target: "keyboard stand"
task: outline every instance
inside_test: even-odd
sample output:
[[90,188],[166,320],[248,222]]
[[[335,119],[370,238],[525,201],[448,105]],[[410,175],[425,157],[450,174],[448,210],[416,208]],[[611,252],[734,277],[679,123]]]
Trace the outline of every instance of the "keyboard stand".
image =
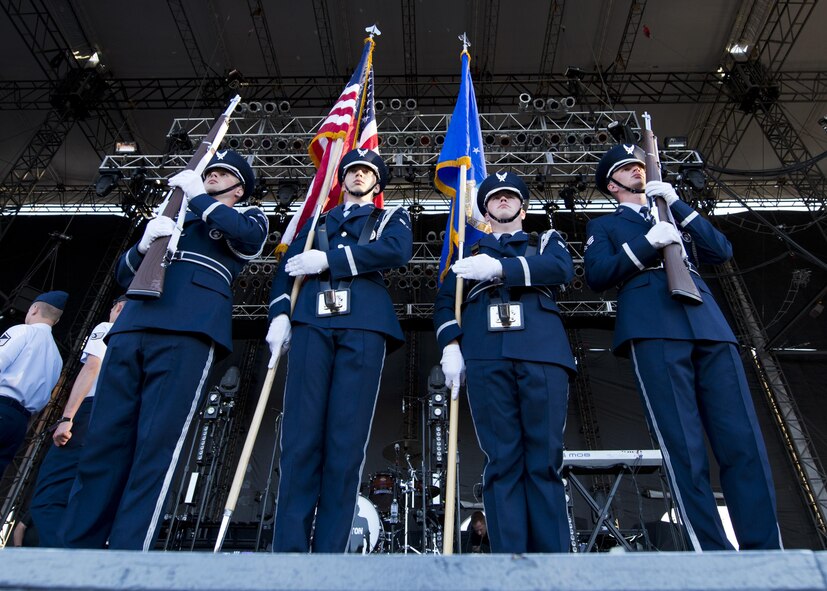
[[[624,475],[656,471],[660,468],[619,463],[612,466],[599,469],[584,469],[569,465],[563,467],[563,475],[569,482],[571,489],[577,490],[592,510],[598,517],[585,548],[582,552],[591,552],[600,533],[604,532],[603,527],[626,551],[635,551],[634,547],[628,542],[619,529],[610,519],[610,513],[612,504]],[[614,479],[609,493],[604,504],[601,506],[591,493],[582,483],[575,472],[585,475],[608,474],[614,474]]]

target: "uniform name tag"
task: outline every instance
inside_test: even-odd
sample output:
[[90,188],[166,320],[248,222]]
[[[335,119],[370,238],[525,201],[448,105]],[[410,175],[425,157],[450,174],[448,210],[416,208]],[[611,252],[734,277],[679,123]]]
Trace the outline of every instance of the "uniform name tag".
[[516,303],[502,303],[489,305],[488,310],[488,331],[500,331],[521,330],[525,328],[522,310],[522,304],[518,302]]
[[340,289],[338,290],[331,289],[321,291],[317,293],[317,304],[316,317],[326,317],[328,316],[348,314],[350,311],[350,289]]

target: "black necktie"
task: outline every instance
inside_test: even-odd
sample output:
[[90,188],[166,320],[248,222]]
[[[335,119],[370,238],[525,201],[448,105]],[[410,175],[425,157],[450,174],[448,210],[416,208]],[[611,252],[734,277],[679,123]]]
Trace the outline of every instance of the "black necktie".
[[346,209],[344,213],[345,215],[346,216],[352,213],[357,209],[361,206],[360,205],[356,203],[352,204]]
[[502,233],[499,239],[499,242],[504,245],[505,245],[512,235],[509,233]]
[[643,206],[639,211],[640,215],[648,222],[652,223],[652,216],[651,216],[649,207],[645,206]]

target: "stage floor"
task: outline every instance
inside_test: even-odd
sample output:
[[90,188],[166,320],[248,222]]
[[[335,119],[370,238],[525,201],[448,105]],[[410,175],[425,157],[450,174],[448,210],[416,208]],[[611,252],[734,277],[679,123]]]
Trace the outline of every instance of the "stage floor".
[[344,555],[225,554],[170,552],[76,551],[8,548],[0,551],[0,589],[29,590],[224,590],[231,591],[288,589],[341,590],[421,590],[440,589],[480,591],[484,589],[541,590],[802,590],[827,589],[827,553],[798,550],[782,552],[656,553],[621,553],[570,555],[482,555],[444,556],[378,555],[366,556]]

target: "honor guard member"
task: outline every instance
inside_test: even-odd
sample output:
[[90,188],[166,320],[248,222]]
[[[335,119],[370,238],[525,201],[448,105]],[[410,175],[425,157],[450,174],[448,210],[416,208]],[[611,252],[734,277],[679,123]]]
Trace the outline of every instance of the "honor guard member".
[[[234,208],[239,201],[249,197],[255,186],[255,174],[245,159],[233,150],[218,151],[205,169],[203,178],[193,171],[182,171],[169,180],[171,186],[181,187],[189,204],[176,254],[166,272],[164,290],[159,299],[129,300],[108,334],[109,348],[102,367],[89,430],[63,524],[66,547],[103,548],[108,538],[110,549],[153,549],[171,480],[185,438],[216,354],[223,355],[231,351],[232,283],[247,261],[260,255],[269,230],[266,215],[256,207]],[[141,240],[120,257],[115,278],[127,289],[152,241],[172,233],[174,221],[161,215],[148,223]]]
[[[280,479],[272,549],[276,552],[309,552],[311,545],[314,553],[343,553],[347,549],[386,350],[400,347],[404,338],[381,272],[407,264],[412,254],[412,235],[407,211],[399,207],[377,209],[372,202],[388,182],[388,170],[377,153],[359,148],[344,155],[337,174],[344,192],[344,202],[319,218],[312,249],[302,252],[311,225],[307,223],[288,249],[274,279],[269,310],[271,324],[266,340],[274,352],[291,342],[283,409],[284,415],[281,439]],[[304,278],[292,316],[290,298],[294,280]]]
[[126,296],[120,296],[112,303],[108,321],[99,323],[88,337],[81,356],[82,367],[76,378],[60,419],[55,426],[52,436],[54,445],[50,447],[39,469],[35,491],[30,506],[30,512],[39,535],[39,546],[44,547],[62,547],[57,535],[76,474],[79,458],[84,444],[101,365],[107,348],[104,339],[127,301]]
[[0,336],[0,479],[8,465],[12,460],[25,437],[31,415],[39,411],[49,402],[51,393],[59,378],[63,363],[52,334],[52,328],[60,319],[69,295],[62,291],[51,291],[42,294],[36,298],[29,308],[23,324],[12,326]]
[[[491,174],[479,185],[477,204],[494,231],[466,249],[463,259],[455,263],[440,289],[435,302],[434,321],[437,340],[443,350],[442,367],[448,386],[458,385],[467,363],[467,394],[479,443],[486,457],[483,479],[483,498],[492,553],[566,552],[570,538],[563,482],[560,475],[563,456],[563,435],[566,417],[569,379],[576,368],[555,298],[555,288],[573,278],[573,262],[563,239],[553,228],[538,238],[521,230],[529,199],[529,190],[519,176],[509,172]],[[466,280],[461,326],[456,322],[454,306],[457,276]]]
[[[607,151],[596,168],[596,186],[604,193],[615,197],[620,204],[615,212],[592,220],[588,225],[585,258],[586,279],[591,288],[598,292],[617,287],[617,316],[613,344],[615,355],[631,357],[649,425],[660,444],[674,497],[694,550],[732,550],[724,531],[710,483],[705,433],[720,467],[720,481],[740,549],[776,549],[782,547],[775,512],[775,494],[767,457],[734,335],[703,279],[695,270],[698,263],[721,264],[733,255],[729,240],[681,199],[669,183],[646,180],[644,151],[637,146],[620,144]],[[660,250],[671,243],[683,244],[690,263],[691,275],[702,296],[702,304],[683,303],[670,296]],[[668,221],[650,222],[647,199],[663,196],[680,231]]]

